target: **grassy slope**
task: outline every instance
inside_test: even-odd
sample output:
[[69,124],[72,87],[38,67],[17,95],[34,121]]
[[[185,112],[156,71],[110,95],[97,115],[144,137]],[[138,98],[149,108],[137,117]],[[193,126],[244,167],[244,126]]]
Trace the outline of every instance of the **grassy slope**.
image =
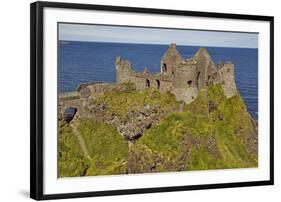
[[77,140],[75,136],[72,133],[72,132],[71,128],[66,125],[62,125],[60,128],[59,135],[59,157],[58,166],[59,174],[58,172],[59,177],[65,177],[80,176],[84,175],[84,173],[86,169],[88,164],[88,160],[84,157]]
[[[239,94],[227,100],[220,86],[214,86],[209,88],[206,92],[201,92],[196,100],[192,103],[186,106],[184,112],[171,113],[167,116],[157,125],[146,131],[133,147],[129,149],[127,144],[112,126],[102,123],[98,123],[92,120],[87,120],[81,121],[79,130],[84,139],[92,160],[85,159],[79,148],[77,141],[73,135],[71,129],[67,126],[61,127],[60,136],[60,156],[59,166],[60,176],[103,175],[107,174],[136,173],[144,172],[213,169],[226,168],[253,167],[257,166],[257,155],[248,151],[245,141],[246,135],[254,134],[250,118],[246,110],[243,101]],[[141,92],[130,89],[121,92],[116,89],[95,101],[96,104],[104,103],[108,106],[108,110],[115,113],[120,118],[124,117],[128,111],[141,109],[146,105],[154,106],[163,111],[169,111],[178,108],[178,104],[175,100],[174,96],[169,93],[161,94],[156,90],[148,90]],[[212,102],[213,108],[209,113],[209,102]]]
[[118,133],[116,129],[108,125],[103,123],[99,123],[92,120],[82,120],[79,125],[78,130],[84,140],[91,159],[84,158],[79,145],[78,140],[75,136],[71,127],[69,126],[64,126],[60,132],[60,138],[59,136],[60,144],[59,151],[60,155],[59,162],[59,177],[74,176],[95,175],[118,174],[125,173],[126,171],[125,160],[127,156],[128,152],[128,145]]
[[[254,129],[248,113],[246,111],[245,106],[239,94],[227,100],[220,86],[212,86],[205,92],[201,92],[196,100],[185,108],[184,112],[175,113],[171,114],[166,118],[157,126],[147,131],[137,143],[131,153],[132,162],[135,158],[143,161],[144,164],[151,164],[150,167],[160,171],[193,170],[229,168],[257,167],[257,156],[247,151],[245,140],[245,135],[254,133]],[[142,169],[136,165],[132,165],[132,172],[142,172]],[[209,113],[208,104],[211,100],[215,109]],[[146,157],[139,158],[138,153],[147,153]]]

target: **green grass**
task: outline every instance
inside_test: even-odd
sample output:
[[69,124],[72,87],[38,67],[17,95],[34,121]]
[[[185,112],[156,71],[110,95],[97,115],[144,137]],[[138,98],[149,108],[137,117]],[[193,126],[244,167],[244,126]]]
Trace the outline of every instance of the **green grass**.
[[72,130],[69,126],[65,125],[66,126],[61,127],[59,133],[59,152],[58,171],[59,169],[58,176],[61,177],[68,177],[79,176],[83,176],[86,171],[87,167],[88,167],[89,161],[85,158],[84,157],[77,140],[75,136],[72,134]]
[[121,174],[126,172],[126,165],[125,161],[128,153],[128,145],[126,141],[120,136],[115,128],[104,123],[100,123],[90,119],[81,121],[78,127],[78,130],[82,137],[86,145],[89,154],[91,158],[91,160],[84,157],[80,147],[78,143],[78,140],[73,133],[73,131],[68,125],[66,130],[60,131],[60,153],[64,154],[64,158],[60,158],[59,163],[59,176],[62,177],[69,176],[96,175],[117,174]]
[[114,127],[108,125],[104,123],[100,123],[90,120],[86,120],[81,123],[79,129],[84,140],[89,153],[92,159],[92,163],[87,171],[86,175],[91,175],[115,174],[125,173],[124,164],[126,156],[127,158],[128,148],[128,144],[121,136]]
[[121,118],[125,116],[128,111],[139,110],[143,109],[144,105],[148,105],[156,107],[160,110],[169,111],[169,110],[178,109],[178,103],[173,95],[169,92],[161,94],[158,89],[147,89],[143,91],[137,91],[133,88],[131,83],[126,83],[122,85],[128,86],[126,91],[121,91],[117,88],[107,93],[103,96],[98,98],[94,101],[95,104],[99,104],[103,103],[108,106],[110,112],[112,112]]

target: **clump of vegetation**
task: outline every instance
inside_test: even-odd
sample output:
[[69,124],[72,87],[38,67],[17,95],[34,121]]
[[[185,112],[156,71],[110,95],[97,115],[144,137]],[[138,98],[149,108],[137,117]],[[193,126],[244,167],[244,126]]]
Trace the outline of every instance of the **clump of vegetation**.
[[[59,159],[59,177],[70,176],[85,176],[113,174],[121,174],[126,172],[126,159],[128,151],[128,144],[120,135],[115,128],[107,124],[94,121],[95,120],[83,120],[76,126],[67,126],[60,131],[60,154],[62,154]],[[88,158],[83,154],[80,140],[76,137],[80,135],[85,144],[88,155],[89,154],[90,158]],[[77,126],[76,130],[72,129]]]
[[94,104],[106,104],[110,112],[115,114],[121,118],[126,115],[128,111],[136,111],[141,109],[147,105],[154,106],[163,111],[172,111],[178,108],[178,103],[176,100],[174,95],[169,92],[161,94],[158,89],[147,89],[143,91],[136,91],[134,87],[131,86],[134,85],[130,83],[126,83],[122,85],[125,85],[129,87],[125,90],[117,88],[94,100]]

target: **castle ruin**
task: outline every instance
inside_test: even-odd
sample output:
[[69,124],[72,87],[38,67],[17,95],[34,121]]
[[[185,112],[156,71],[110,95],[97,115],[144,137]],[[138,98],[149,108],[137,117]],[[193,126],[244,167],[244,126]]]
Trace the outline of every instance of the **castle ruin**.
[[160,92],[165,92],[169,91],[176,96],[177,101],[182,101],[187,104],[193,101],[197,96],[199,90],[205,90],[207,86],[215,84],[221,84],[224,90],[225,95],[229,98],[237,93],[234,74],[234,66],[232,63],[218,64],[214,64],[210,56],[205,48],[200,48],[194,56],[194,57],[186,59],[182,58],[181,54],[177,51],[175,43],[172,43],[162,58],[160,64],[160,72],[155,74],[150,74],[146,68],[143,72],[135,72],[132,68],[131,63],[127,60],[117,57],[115,62],[116,68],[116,80],[117,84],[127,82],[131,82],[135,84],[137,90],[143,90],[146,88],[152,88],[159,89]]
[[193,101],[197,96],[199,91],[204,91],[209,85],[218,84],[222,85],[225,94],[228,99],[237,93],[234,74],[234,64],[230,63],[224,63],[214,64],[210,56],[205,48],[200,48],[192,58],[184,59],[176,48],[176,44],[172,43],[160,61],[160,73],[152,74],[146,69],[142,72],[135,72],[132,67],[131,63],[127,60],[117,57],[115,61],[116,71],[116,84],[104,83],[84,83],[79,85],[75,92],[60,93],[59,98],[59,106],[61,113],[70,106],[77,108],[80,116],[87,116],[89,112],[88,108],[82,106],[88,106],[87,102],[92,99],[95,99],[101,96],[115,88],[122,88],[122,83],[130,82],[135,84],[135,89],[141,91],[148,88],[158,89],[162,94],[168,91],[175,95],[177,101],[187,104]]

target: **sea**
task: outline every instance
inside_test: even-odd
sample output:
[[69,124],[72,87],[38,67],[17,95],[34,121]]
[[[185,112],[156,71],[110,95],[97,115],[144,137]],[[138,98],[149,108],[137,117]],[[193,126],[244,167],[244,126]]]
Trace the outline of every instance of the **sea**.
[[[163,45],[147,44],[117,43],[66,41],[59,41],[58,48],[58,88],[59,92],[63,92],[74,91],[80,83],[91,82],[100,82],[115,83],[115,60],[116,56],[121,56],[121,58],[128,59],[132,64],[134,71],[143,71],[145,67],[152,73],[160,72],[160,61],[163,55],[169,46],[168,44]],[[211,47],[210,47],[205,47],[211,56],[212,60],[216,63],[230,61],[235,65],[235,78],[237,87],[246,104],[247,109],[254,119],[258,119],[258,49],[246,48]],[[200,46],[185,46],[177,45],[177,49],[181,54],[183,58],[192,58]]]

